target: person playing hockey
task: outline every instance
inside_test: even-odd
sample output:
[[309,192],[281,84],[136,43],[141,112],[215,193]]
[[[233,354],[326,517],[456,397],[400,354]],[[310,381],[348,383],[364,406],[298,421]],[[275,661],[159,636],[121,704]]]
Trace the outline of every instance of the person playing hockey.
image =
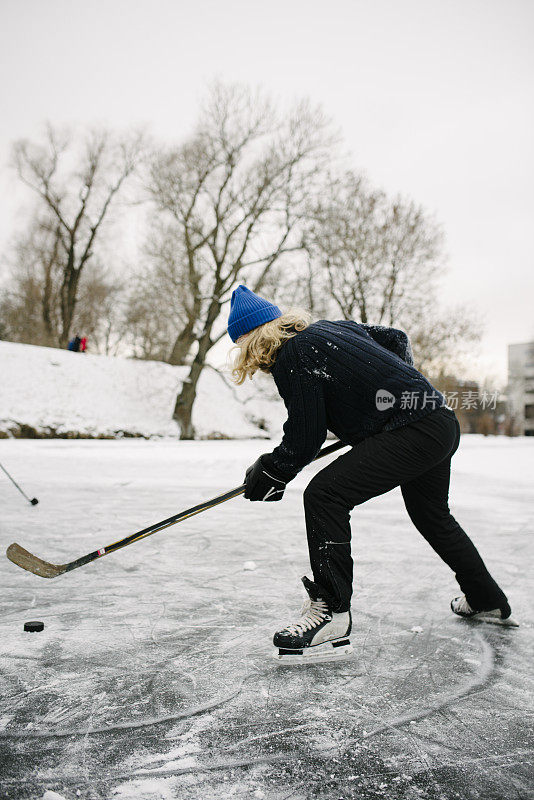
[[302,578],[308,597],[299,619],[274,635],[275,657],[282,662],[328,661],[348,657],[353,650],[350,643],[353,570],[351,547],[350,513],[355,506],[400,486],[406,509],[414,525],[454,573],[463,594],[451,601],[451,610],[460,616],[515,626],[507,598],[488,571],[476,547],[451,514],[448,503],[451,459],[459,445],[460,429],[454,410],[446,405],[444,396],[415,368],[408,336],[398,329],[346,321],[319,320],[310,324],[309,315],[296,308],[285,313],[241,284],[232,294],[227,332],[237,348],[233,362],[232,376],[237,385],[260,370],[271,374],[288,412],[281,443],[271,452],[263,454],[246,471],[244,497],[251,501],[281,501],[287,484],[316,456],[329,431],[352,448],[316,474],[303,492],[305,520],[313,580]]

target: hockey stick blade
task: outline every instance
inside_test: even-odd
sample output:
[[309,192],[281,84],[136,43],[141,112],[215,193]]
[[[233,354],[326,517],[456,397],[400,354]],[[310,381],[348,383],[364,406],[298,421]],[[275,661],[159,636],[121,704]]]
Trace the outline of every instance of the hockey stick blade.
[[46,578],[54,578],[66,571],[65,565],[58,565],[47,562],[34,555],[16,543],[13,543],[7,548],[6,555],[16,565],[36,575]]

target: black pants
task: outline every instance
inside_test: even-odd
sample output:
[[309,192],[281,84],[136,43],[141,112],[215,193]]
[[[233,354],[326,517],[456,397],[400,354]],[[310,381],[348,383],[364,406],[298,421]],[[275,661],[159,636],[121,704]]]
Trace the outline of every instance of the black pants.
[[353,564],[351,556],[350,513],[353,507],[400,485],[406,508],[414,525],[443,560],[456,573],[456,578],[471,607],[479,611],[500,607],[507,598],[489,573],[475,546],[451,514],[448,505],[451,457],[458,448],[460,436],[459,423],[453,411],[443,407],[431,412],[421,420],[391,431],[385,431],[366,439],[335,460],[313,478],[303,494],[310,559],[315,582],[322,590],[322,596],[330,602],[333,612],[348,611],[352,594]]

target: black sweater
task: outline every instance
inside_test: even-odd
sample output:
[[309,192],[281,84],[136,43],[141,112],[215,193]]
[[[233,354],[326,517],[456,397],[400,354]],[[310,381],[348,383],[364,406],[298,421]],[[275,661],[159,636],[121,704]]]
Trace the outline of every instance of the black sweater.
[[[266,467],[270,466],[289,481],[316,456],[329,430],[345,443],[354,444],[383,430],[391,430],[419,419],[445,403],[444,398],[414,366],[408,337],[404,332],[393,328],[360,324],[354,322],[321,320],[312,324],[282,345],[271,371],[288,413],[282,443],[262,458]],[[386,401],[377,402],[377,391]]]

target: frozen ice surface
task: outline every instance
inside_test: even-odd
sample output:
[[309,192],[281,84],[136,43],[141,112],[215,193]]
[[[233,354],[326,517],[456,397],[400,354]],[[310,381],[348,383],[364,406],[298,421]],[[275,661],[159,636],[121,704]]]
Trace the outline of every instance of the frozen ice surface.
[[[240,497],[55,580],[37,578],[1,558],[0,674],[0,798],[35,800],[52,791],[66,798],[117,800],[222,800],[228,798],[348,800],[354,798],[469,800],[531,797],[532,729],[532,564],[534,440],[464,437],[455,459],[451,495],[452,510],[477,543],[492,572],[506,590],[521,628],[507,629],[461,620],[449,612],[449,599],[459,591],[453,577],[412,527],[397,490],[357,508],[353,515],[355,574],[353,660],[332,665],[281,668],[269,659],[272,632],[295,617],[302,603],[300,578],[308,569],[301,503],[303,486],[319,465],[310,466],[288,488],[282,503],[249,503]],[[263,442],[27,441],[0,441],[0,459],[39,505],[31,508],[6,480],[0,480],[1,549],[14,540],[46,559],[59,562],[79,556],[240,483],[245,469],[269,444]],[[43,619],[45,631],[28,635],[21,629],[26,619]],[[256,571],[243,570],[244,562],[254,559]]]

